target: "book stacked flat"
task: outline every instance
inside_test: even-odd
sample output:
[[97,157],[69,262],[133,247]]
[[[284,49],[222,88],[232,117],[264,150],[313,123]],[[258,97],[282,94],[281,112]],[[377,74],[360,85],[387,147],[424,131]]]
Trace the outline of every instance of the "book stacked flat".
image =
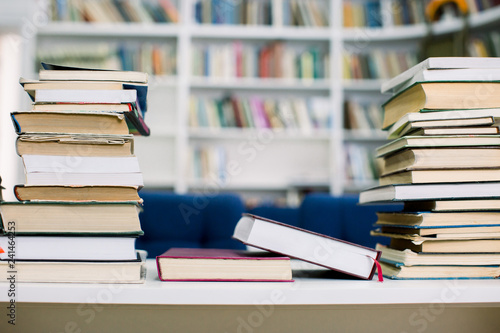
[[5,276],[15,268],[18,282],[140,283],[144,276],[144,258],[135,249],[135,239],[142,234],[138,215],[142,201],[137,192],[143,185],[141,170],[133,150],[134,134],[149,135],[149,130],[142,117],[146,110],[147,74],[139,72],[125,72],[65,67],[43,64],[39,81],[20,79],[21,84],[33,100],[32,110],[10,113],[17,133],[16,148],[24,163],[26,183],[13,188],[19,202],[1,202],[0,207],[3,234],[0,238],[0,276]]
[[384,104],[384,126],[393,140],[377,149],[377,156],[383,161],[379,187],[366,190],[360,194],[360,203],[366,204],[374,202],[404,202],[404,210],[400,212],[378,213],[378,220],[373,235],[391,237],[390,246],[377,246],[382,252],[382,266],[384,275],[393,278],[493,278],[500,276],[500,138],[498,124],[500,113],[500,64],[499,58],[430,58],[387,82],[382,88],[382,92],[392,92],[393,96]]

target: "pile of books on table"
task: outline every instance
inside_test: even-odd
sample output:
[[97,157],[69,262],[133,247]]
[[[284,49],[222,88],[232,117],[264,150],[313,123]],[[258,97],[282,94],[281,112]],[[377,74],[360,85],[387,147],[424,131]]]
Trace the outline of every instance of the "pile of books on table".
[[384,275],[395,279],[446,278],[494,278],[500,276],[500,138],[498,125],[500,111],[500,58],[430,58],[382,85],[382,92],[392,92],[393,96],[384,104],[384,129],[388,130],[390,142],[378,148],[377,153],[383,164],[380,186],[360,193],[360,203],[367,204],[377,202],[404,202],[404,210],[399,212],[380,212],[373,235],[390,237],[389,246],[376,246],[382,253],[381,262]]
[[132,134],[149,135],[149,130],[142,117],[146,109],[147,73],[83,69],[43,64],[44,69],[39,72],[40,80],[19,80],[33,101],[32,110],[10,113],[17,133],[16,148],[23,161],[27,183],[14,188],[18,202],[1,202],[0,207],[4,236],[0,236],[0,276],[15,273],[17,282],[137,283],[144,280],[144,257],[135,250],[135,239],[142,234],[138,215],[142,201],[137,192],[143,186],[142,175],[133,148],[134,138]]

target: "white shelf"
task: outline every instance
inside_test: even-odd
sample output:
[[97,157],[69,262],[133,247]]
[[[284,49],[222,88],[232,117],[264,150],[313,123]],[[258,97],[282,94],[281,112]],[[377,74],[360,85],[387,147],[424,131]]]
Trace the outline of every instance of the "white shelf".
[[232,191],[282,191],[289,186],[286,182],[281,182],[277,181],[272,183],[270,182],[257,182],[235,181],[231,180],[226,182],[222,181],[206,180],[194,180],[192,179],[188,181],[188,186],[190,190],[196,190],[216,187],[221,190]]
[[385,80],[379,79],[344,79],[342,86],[345,91],[351,91],[356,92],[361,91],[361,92],[365,91],[372,92],[380,92],[381,86]]
[[239,128],[198,128],[189,130],[189,138],[199,140],[248,140],[249,137],[254,137],[258,136],[260,132],[265,131],[265,132],[273,135],[273,139],[282,140],[312,140],[325,141],[330,139],[329,130],[315,130],[309,134],[305,134],[299,129],[285,129],[281,130],[275,129],[261,129]]
[[330,28],[289,27],[266,26],[226,25],[212,25],[199,24],[191,26],[191,34],[193,38],[233,39],[255,39],[264,40],[275,39],[298,40],[328,41],[331,37],[331,32]]
[[192,77],[190,80],[190,88],[207,89],[234,89],[257,90],[285,90],[318,91],[329,91],[330,87],[330,81],[325,79],[293,79],[271,78],[225,78],[203,77]]
[[344,139],[347,141],[353,142],[358,141],[388,141],[387,137],[387,133],[381,130],[345,130],[344,133]]
[[181,26],[175,24],[161,23],[95,23],[73,22],[52,22],[38,30],[38,36],[45,36],[55,37],[64,36],[72,36],[117,37],[176,37],[180,34]]
[[[244,305],[267,304],[270,295],[279,292],[280,305],[390,305],[443,303],[461,305],[476,303],[486,306],[500,306],[500,284],[498,280],[418,280],[398,281],[385,279],[383,283],[376,281],[344,280],[312,278],[296,278],[294,282],[162,282],[158,279],[154,260],[148,260],[148,273],[144,284],[94,284],[22,283],[17,284],[16,303],[52,303],[87,304],[98,295],[102,295],[103,290],[111,293],[112,297],[98,297],[99,304],[172,305]],[[8,293],[9,283],[0,282],[0,302],[9,302]]]
[[363,44],[371,42],[383,42],[405,40],[417,40],[425,37],[427,32],[425,24],[420,24],[416,25],[398,26],[391,27],[369,28],[343,28],[343,38],[346,43],[358,43]]

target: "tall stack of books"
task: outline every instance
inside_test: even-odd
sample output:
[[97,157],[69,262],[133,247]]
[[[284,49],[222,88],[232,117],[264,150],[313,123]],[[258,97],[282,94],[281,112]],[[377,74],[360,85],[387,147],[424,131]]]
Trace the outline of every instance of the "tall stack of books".
[[1,202],[0,207],[4,236],[0,236],[0,276],[7,276],[7,272],[16,272],[18,282],[138,283],[144,278],[144,259],[135,249],[135,238],[142,234],[138,214],[142,200],[138,195],[139,188],[143,185],[142,176],[133,148],[133,133],[149,136],[149,130],[143,119],[143,113],[146,109],[147,73],[83,69],[43,64],[39,81],[19,80],[33,101],[32,110],[11,113],[17,135],[16,148],[24,163],[26,184],[15,186],[14,192],[20,202]]
[[500,276],[500,138],[498,124],[500,111],[500,58],[430,58],[384,84],[382,92],[392,92],[393,96],[384,104],[384,129],[388,130],[390,142],[376,150],[383,163],[379,186],[360,193],[360,203],[365,204],[376,202],[404,202],[404,211],[378,213],[378,220],[373,235],[390,237],[390,246],[377,246],[382,252],[382,266],[384,275],[393,278],[494,278]]

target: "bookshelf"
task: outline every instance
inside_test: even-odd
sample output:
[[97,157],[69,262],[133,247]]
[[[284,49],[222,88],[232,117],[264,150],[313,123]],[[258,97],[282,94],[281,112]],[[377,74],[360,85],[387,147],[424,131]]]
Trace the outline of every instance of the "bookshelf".
[[[107,45],[109,54],[120,54],[116,50],[124,46],[136,51],[141,47],[151,50],[156,47],[169,55],[169,70],[159,71],[150,78],[149,110],[145,118],[152,130],[151,138],[137,138],[136,145],[147,188],[169,188],[177,192],[237,191],[249,196],[253,193],[265,193],[285,197],[289,191],[296,191],[298,186],[320,188],[333,194],[355,192],[375,184],[375,179],[364,177],[360,181],[350,178],[352,159],[346,159],[346,154],[357,155],[384,142],[384,135],[371,127],[352,128],[343,126],[346,120],[345,103],[361,104],[362,113],[372,112],[371,104],[379,104],[386,98],[379,93],[381,81],[395,74],[387,70],[383,73],[367,73],[366,64],[379,62],[383,59],[402,60],[391,70],[398,71],[419,61],[417,55],[421,41],[427,36],[428,28],[418,17],[403,23],[394,18],[402,9],[392,0],[377,0],[374,9],[379,12],[372,23],[359,26],[346,26],[343,16],[345,3],[364,3],[360,0],[322,0],[312,1],[270,0],[246,1],[170,0],[177,10],[177,20],[132,22],[74,22],[67,20],[49,23],[39,28],[33,41],[33,48],[39,54],[49,51],[65,55],[71,45],[84,45],[88,50],[98,45]],[[316,100],[326,111],[328,125],[305,131],[295,128],[243,128],[236,126],[226,128],[190,127],[190,101],[192,97],[211,101],[232,98],[239,100]],[[221,173],[220,168],[211,177],[193,177],[193,147],[216,147],[226,157],[225,181],[216,176]],[[471,32],[484,39],[498,40],[495,30],[500,24],[500,6],[472,14],[468,19]],[[301,66],[284,66],[277,74],[272,56],[263,62],[261,51],[271,47],[279,55],[289,52],[289,65],[304,62]],[[431,25],[432,34],[446,34],[461,29],[463,21],[458,18]],[[221,7],[210,15],[223,15],[212,24],[198,23],[200,17],[209,2]],[[273,9],[266,22],[254,22],[255,16],[270,5]],[[227,68],[219,74],[210,75],[210,70],[199,65],[207,58],[212,60],[212,68]],[[364,65],[358,72],[361,76],[345,75],[352,69],[350,63],[355,58]],[[234,16],[243,6],[249,16],[239,24],[233,24]],[[35,64],[29,64],[23,71],[23,76],[36,77]],[[239,54],[241,65],[233,58],[240,49],[248,50]],[[290,10],[305,17],[292,20]],[[154,73],[151,64],[139,67]],[[230,161],[234,167],[233,174],[228,177]],[[412,8],[420,1],[406,0]],[[145,54],[132,53],[131,58],[140,58]],[[318,8],[330,16],[318,16]],[[309,18],[306,14],[309,8],[313,12]],[[200,52],[210,48],[209,55]],[[111,63],[119,63],[115,56]],[[247,71],[241,69],[245,63]],[[156,4],[156,0],[146,2]]]

